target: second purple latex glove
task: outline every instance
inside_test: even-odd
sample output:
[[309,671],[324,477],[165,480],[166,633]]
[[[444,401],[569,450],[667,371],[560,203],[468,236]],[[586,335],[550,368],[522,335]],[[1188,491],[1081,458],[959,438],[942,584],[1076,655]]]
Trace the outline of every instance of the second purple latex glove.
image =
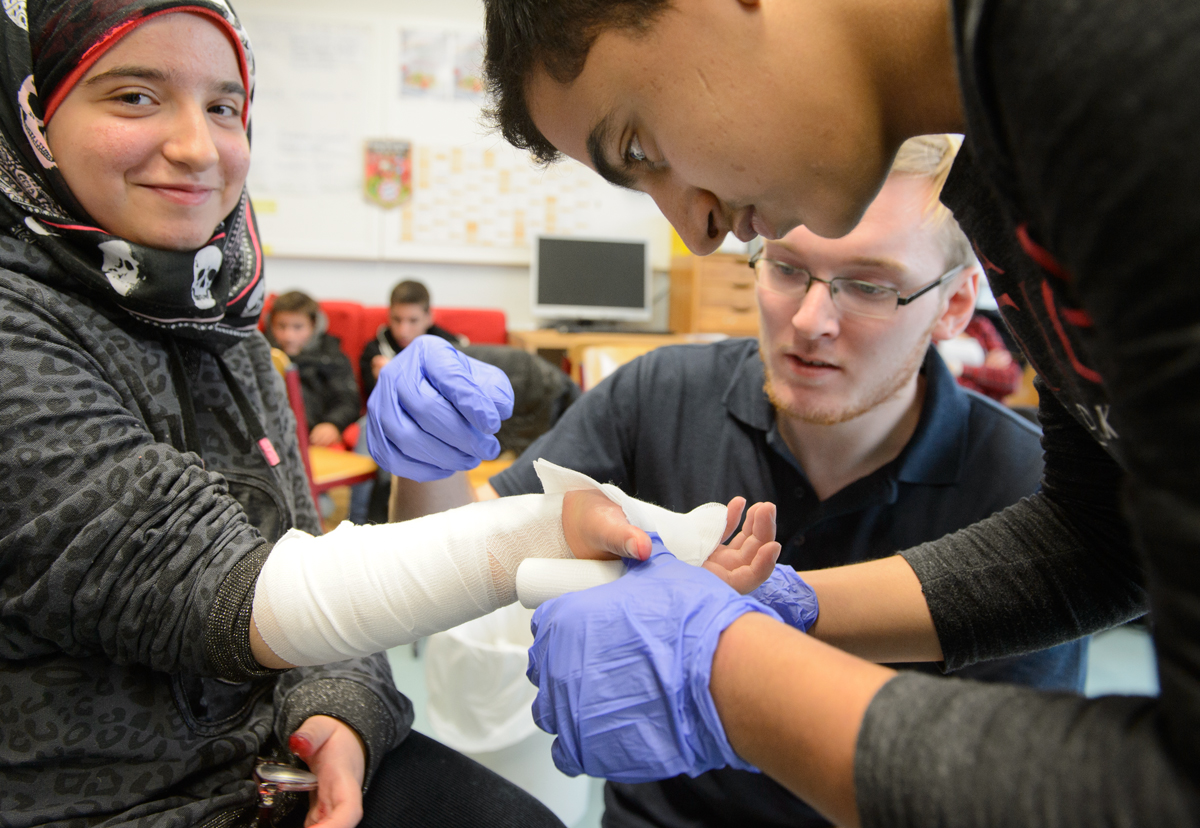
[[816,622],[819,612],[818,600],[815,591],[798,574],[791,566],[777,564],[766,581],[748,595],[774,610],[784,622],[805,633]]
[[514,399],[511,383],[501,369],[466,356],[441,337],[426,335],[417,337],[383,368],[367,404],[366,434],[368,451],[380,466],[395,475],[422,482],[444,478],[458,471],[474,468],[482,459],[494,459],[501,449],[495,435],[502,422],[512,414]]

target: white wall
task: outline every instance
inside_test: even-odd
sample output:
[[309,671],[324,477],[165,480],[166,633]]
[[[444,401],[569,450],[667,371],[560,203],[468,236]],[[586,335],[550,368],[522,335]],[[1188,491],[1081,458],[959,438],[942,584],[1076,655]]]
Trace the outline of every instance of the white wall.
[[[268,256],[265,269],[269,291],[280,292],[291,289],[302,289],[319,299],[347,299],[373,304],[385,304],[393,284],[405,278],[418,278],[429,286],[435,304],[448,306],[493,307],[505,310],[511,330],[537,327],[537,321],[530,315],[530,276],[526,266],[481,265],[423,262],[308,259]],[[481,0],[440,0],[436,4],[423,0],[339,0],[335,14],[348,19],[404,16],[417,22],[482,29],[483,9]],[[318,13],[331,14],[329,0],[235,0],[239,14],[252,15],[255,11]],[[666,273],[656,273],[654,319],[644,327],[665,329],[667,322]]]

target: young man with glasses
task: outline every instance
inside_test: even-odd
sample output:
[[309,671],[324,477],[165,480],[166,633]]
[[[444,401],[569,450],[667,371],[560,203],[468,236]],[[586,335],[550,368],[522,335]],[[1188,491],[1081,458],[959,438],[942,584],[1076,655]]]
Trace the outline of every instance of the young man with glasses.
[[[854,232],[838,240],[823,239],[801,227],[753,255],[760,320],[760,339],[661,348],[625,366],[574,404],[555,428],[532,445],[511,468],[490,480],[495,492],[505,496],[541,491],[531,463],[539,456],[612,483],[639,497],[680,512],[738,495],[776,503],[781,562],[803,571],[874,559],[946,534],[998,511],[1036,490],[1042,467],[1036,430],[1001,406],[958,387],[930,342],[956,336],[972,317],[979,266],[953,218],[937,201],[937,189],[954,156],[951,139],[932,135],[906,144],[885,187]],[[605,828],[829,825],[818,813],[764,775],[725,768],[691,779],[685,776],[644,784],[607,784]],[[1073,691],[1081,689],[1084,645],[1077,643],[1042,652],[974,666],[959,674],[973,679]]]

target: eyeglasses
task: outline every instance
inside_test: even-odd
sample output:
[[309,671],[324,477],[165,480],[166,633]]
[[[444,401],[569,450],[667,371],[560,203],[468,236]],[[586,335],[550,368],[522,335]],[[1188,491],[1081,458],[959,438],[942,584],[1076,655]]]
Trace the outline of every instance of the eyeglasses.
[[807,270],[763,257],[761,250],[749,260],[749,266],[755,271],[757,284],[766,290],[802,301],[814,281],[824,283],[828,288],[834,305],[840,312],[881,319],[890,318],[900,306],[909,304],[963,270],[967,265],[958,265],[907,296],[902,296],[897,289],[861,280],[840,276],[827,280],[816,277]]

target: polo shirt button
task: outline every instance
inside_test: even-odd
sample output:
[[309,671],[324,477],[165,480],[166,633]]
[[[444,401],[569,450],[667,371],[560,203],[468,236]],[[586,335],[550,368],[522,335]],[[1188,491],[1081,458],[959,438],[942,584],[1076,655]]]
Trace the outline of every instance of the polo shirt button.
[[794,539],[794,543],[796,546],[800,546],[804,545],[805,541],[805,535],[799,535]]

